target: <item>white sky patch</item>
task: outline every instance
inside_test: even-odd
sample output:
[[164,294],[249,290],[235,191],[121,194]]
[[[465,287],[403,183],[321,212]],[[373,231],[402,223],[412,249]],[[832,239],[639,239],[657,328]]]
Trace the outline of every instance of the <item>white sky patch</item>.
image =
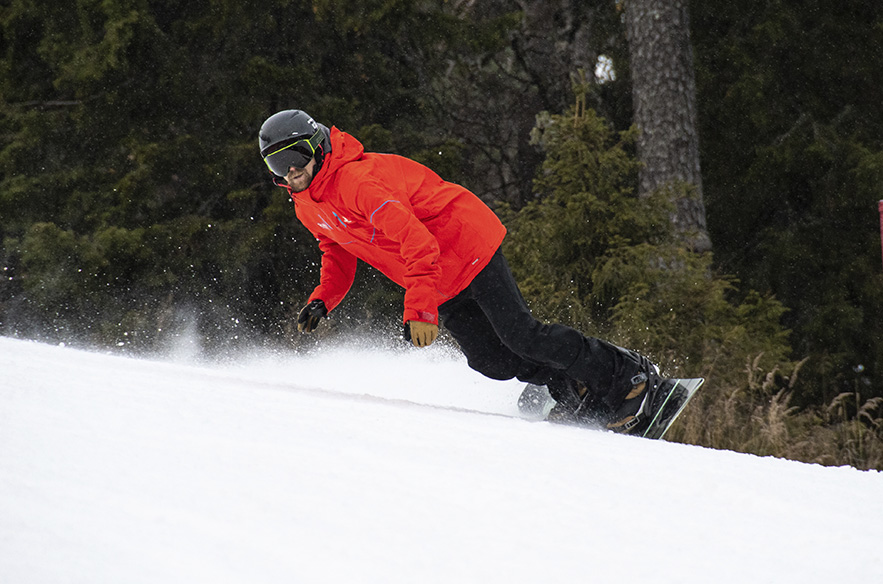
[[616,80],[616,73],[613,64],[613,60],[609,57],[605,55],[600,55],[596,63],[595,70],[595,76],[597,83],[601,84]]

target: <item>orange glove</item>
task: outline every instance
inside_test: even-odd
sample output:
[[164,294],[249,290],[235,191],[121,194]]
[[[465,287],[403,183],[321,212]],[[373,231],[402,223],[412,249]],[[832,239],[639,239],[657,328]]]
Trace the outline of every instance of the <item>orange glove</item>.
[[433,343],[438,336],[438,325],[419,321],[413,320],[408,322],[412,343],[417,347],[427,347]]

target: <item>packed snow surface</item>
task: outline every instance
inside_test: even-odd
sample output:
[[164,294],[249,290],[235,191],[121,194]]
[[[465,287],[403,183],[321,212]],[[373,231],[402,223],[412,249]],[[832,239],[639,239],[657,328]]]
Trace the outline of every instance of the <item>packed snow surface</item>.
[[[149,361],[0,338],[0,582],[7,584],[56,583],[484,583],[591,582],[800,583],[883,582],[883,474],[846,468],[831,468],[528,421],[517,417],[518,383],[490,381],[469,370],[462,358],[437,346],[422,351],[321,347],[306,354],[250,356],[212,364]],[[711,379],[702,391],[715,391]]]

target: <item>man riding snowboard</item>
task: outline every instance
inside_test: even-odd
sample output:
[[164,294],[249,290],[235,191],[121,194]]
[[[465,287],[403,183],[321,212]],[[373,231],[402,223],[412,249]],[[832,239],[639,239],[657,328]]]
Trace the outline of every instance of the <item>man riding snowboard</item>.
[[320,281],[298,316],[298,329],[309,333],[342,301],[353,283],[358,259],[369,263],[405,289],[403,322],[414,345],[423,348],[435,342],[440,321],[460,346],[471,368],[496,380],[516,379],[547,387],[557,403],[548,419],[568,423],[600,422],[616,432],[632,432],[648,423],[653,395],[661,380],[658,370],[646,357],[560,324],[543,324],[531,315],[500,249],[506,230],[492,210],[466,188],[445,181],[428,168],[412,160],[392,154],[366,153],[358,139],[333,127],[328,129],[300,110],[283,110],[266,119],[259,132],[260,151],[278,186],[286,188],[294,202],[297,217],[318,240],[322,256]]

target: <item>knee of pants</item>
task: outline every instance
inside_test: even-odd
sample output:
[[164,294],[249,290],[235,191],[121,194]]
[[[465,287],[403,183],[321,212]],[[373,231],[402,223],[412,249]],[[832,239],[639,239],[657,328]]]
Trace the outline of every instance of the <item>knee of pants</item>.
[[504,341],[509,349],[522,357],[561,369],[570,365],[580,353],[584,339],[578,331],[569,327],[557,324],[546,324],[531,318],[518,321],[519,326],[508,330]]
[[505,357],[499,356],[484,356],[467,356],[467,362],[470,368],[489,378],[497,380],[508,380],[517,376],[520,370],[522,360],[513,355]]

